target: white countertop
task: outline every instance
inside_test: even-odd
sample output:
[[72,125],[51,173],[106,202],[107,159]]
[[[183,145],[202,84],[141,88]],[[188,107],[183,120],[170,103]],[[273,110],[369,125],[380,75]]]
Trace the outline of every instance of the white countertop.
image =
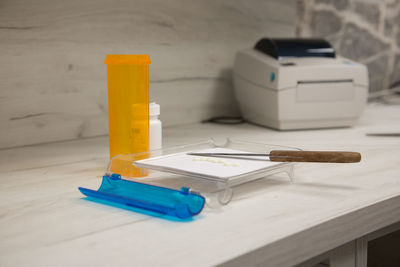
[[164,145],[184,144],[212,137],[219,139],[231,137],[280,145],[294,146],[310,150],[351,150],[361,152],[363,158],[360,164],[323,164],[311,163],[297,164],[295,172],[295,181],[291,183],[283,177],[262,180],[235,195],[231,203],[218,210],[207,208],[191,222],[176,222],[153,217],[84,200],[77,187],[98,188],[107,163],[108,151],[108,142],[105,137],[63,142],[13,149],[0,150],[0,266],[159,266],[205,266],[225,263],[240,266],[255,264],[267,261],[269,266],[286,266],[298,263],[373,231],[400,221],[400,137],[367,137],[364,133],[383,131],[400,132],[400,106],[385,106],[374,104],[369,106],[356,127],[325,130],[280,132],[247,124],[233,126],[209,124],[196,124],[164,129]]

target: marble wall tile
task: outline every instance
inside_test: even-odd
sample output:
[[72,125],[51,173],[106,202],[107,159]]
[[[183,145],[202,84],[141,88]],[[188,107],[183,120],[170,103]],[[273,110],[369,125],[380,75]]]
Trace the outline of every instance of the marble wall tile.
[[2,63],[0,69],[0,148],[87,137],[107,134],[107,103],[106,68],[104,60],[106,54],[150,54],[152,62],[150,66],[150,98],[161,104],[161,118],[165,126],[196,122],[216,115],[237,115],[239,111],[234,99],[231,80],[231,69],[236,51],[253,45],[260,38],[265,36],[284,37],[294,36],[296,11],[296,2],[291,0],[260,1],[256,0],[219,1],[141,0],[132,1],[124,0],[116,2],[111,0],[66,1],[40,0],[33,2],[24,0],[2,2],[0,9],[0,54]]

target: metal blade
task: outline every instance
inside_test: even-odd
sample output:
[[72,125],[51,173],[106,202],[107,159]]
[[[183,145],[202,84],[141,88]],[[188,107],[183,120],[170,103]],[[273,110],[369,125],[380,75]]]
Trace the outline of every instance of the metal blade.
[[[187,155],[200,156],[219,157],[225,157],[234,158],[241,159],[239,158],[246,159],[250,159],[245,157],[252,157],[256,156],[269,157],[270,155],[271,154],[255,153],[207,153],[189,152],[191,153],[187,153]],[[301,158],[303,157],[284,156],[272,156],[275,158],[293,158],[293,159],[297,158]]]
[[187,155],[204,156],[264,156],[266,157],[270,155],[271,154],[266,154],[248,153],[202,153],[190,152],[192,153],[187,153]]

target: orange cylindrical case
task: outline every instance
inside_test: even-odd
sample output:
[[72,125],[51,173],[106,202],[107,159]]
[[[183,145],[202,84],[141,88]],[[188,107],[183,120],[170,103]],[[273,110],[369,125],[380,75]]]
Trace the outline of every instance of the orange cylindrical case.
[[105,62],[107,65],[108,91],[109,134],[110,159],[117,155],[127,155],[140,152],[148,151],[149,147],[149,65],[151,62],[148,55],[107,55]]

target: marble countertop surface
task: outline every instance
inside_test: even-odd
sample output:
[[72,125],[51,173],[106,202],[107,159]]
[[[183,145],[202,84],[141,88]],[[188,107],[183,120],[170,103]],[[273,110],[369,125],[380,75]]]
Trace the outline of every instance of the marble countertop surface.
[[275,177],[262,180],[235,195],[231,203],[218,209],[207,208],[192,221],[182,222],[166,220],[85,200],[78,190],[78,186],[97,188],[107,165],[108,141],[106,137],[102,137],[0,150],[0,266],[205,266],[223,264],[241,266],[268,262],[268,266],[286,266],[298,263],[371,232],[400,221],[400,137],[368,137],[367,132],[400,132],[400,106],[388,106],[370,103],[356,127],[338,129],[280,132],[248,124],[234,125],[194,124],[164,129],[164,146],[188,143],[213,137],[218,141],[230,137],[273,144],[293,146],[310,150],[339,150],[360,151],[363,157],[362,162],[357,164],[328,164],[306,163],[296,165],[294,182],[290,183],[286,177]]

